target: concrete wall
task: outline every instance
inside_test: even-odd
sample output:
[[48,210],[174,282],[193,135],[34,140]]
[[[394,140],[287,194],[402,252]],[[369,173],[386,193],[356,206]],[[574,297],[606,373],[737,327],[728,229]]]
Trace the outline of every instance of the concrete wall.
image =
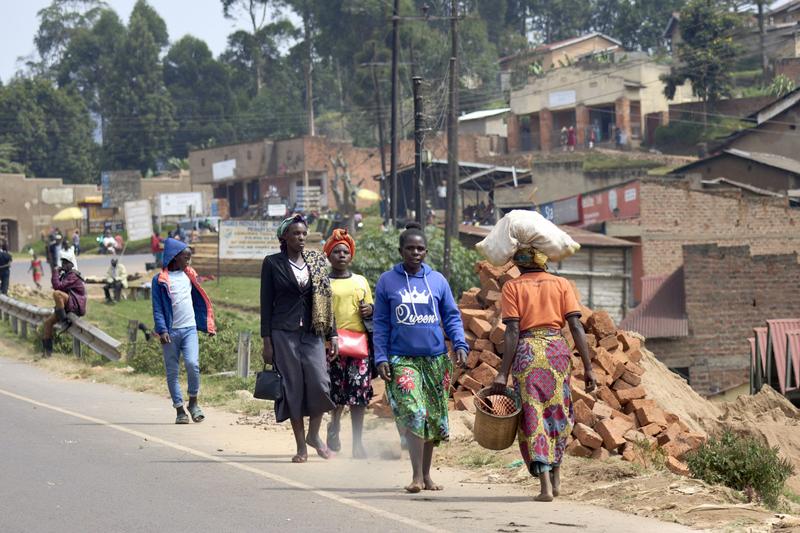
[[691,189],[687,182],[649,179],[642,181],[640,187],[640,218],[606,223],[606,233],[619,237],[635,237],[641,239],[642,267],[644,276],[670,274],[683,264],[683,246],[691,244],[717,244],[721,246],[749,246],[754,254],[775,254],[800,253],[800,210],[790,209],[784,200],[744,197]]
[[193,184],[204,184],[223,183],[224,181],[214,181],[212,171],[213,163],[236,158],[236,178],[254,179],[266,175],[271,164],[272,148],[272,141],[266,140],[261,140],[255,142],[227,145],[201,150],[189,151],[189,161]]
[[498,189],[495,193],[495,202],[498,207],[520,207],[524,205],[528,205],[545,203],[623,183],[646,175],[647,170],[616,170],[605,172],[583,172],[582,161],[549,162],[545,161],[536,161],[533,167],[533,183],[516,188]]
[[480,119],[459,122],[459,135],[497,135],[503,137],[507,137],[507,121],[504,115]]
[[[40,238],[40,232],[47,229],[53,224],[52,217],[62,209],[75,205],[89,196],[98,196],[100,192],[97,186],[88,184],[64,185],[62,180],[57,178],[28,178],[19,174],[0,174],[0,221],[14,221],[10,226],[16,226],[14,236],[9,240],[13,251],[18,251],[27,244]],[[68,228],[73,228],[75,224],[67,222],[56,223],[64,232]]]
[[691,386],[700,393],[707,394],[731,388],[748,381],[750,352],[747,338],[753,335],[753,327],[765,325],[765,320],[800,316],[800,289],[797,284],[800,273],[797,254],[769,255],[752,255],[748,246],[722,247],[715,245],[697,245],[683,247],[687,315],[689,320],[690,337],[682,339],[651,339],[646,344],[660,360],[670,367],[689,367]]
[[691,178],[712,179],[721,177],[777,192],[785,192],[790,189],[800,188],[800,176],[793,173],[727,154],[722,154],[704,161],[700,166],[694,167],[686,176]]
[[563,65],[568,65],[570,61],[574,63],[579,57],[594,53],[601,52],[611,48],[614,50],[620,50],[619,45],[601,36],[595,36],[590,39],[587,39],[569,46],[562,47],[546,53],[541,56],[542,65],[544,70],[548,70],[562,68]]
[[141,198],[150,200],[155,214],[156,203],[159,194],[166,193],[199,192],[203,193],[204,204],[207,210],[210,206],[210,202],[213,196],[213,189],[211,185],[193,184],[191,174],[187,171],[183,171],[175,177],[159,177],[145,178],[141,180]]

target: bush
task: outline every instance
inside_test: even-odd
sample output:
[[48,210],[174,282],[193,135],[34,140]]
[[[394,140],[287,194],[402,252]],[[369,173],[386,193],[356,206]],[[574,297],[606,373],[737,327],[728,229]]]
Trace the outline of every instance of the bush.
[[[382,273],[389,270],[401,260],[398,253],[400,230],[391,230],[384,232],[379,229],[367,228],[357,235],[358,246],[356,256],[352,266],[353,271],[366,277],[373,287]],[[479,281],[474,271],[474,266],[480,259],[477,253],[464,247],[459,241],[455,240],[452,244],[452,272],[449,281],[452,290],[457,297],[465,290],[478,285]],[[428,227],[426,231],[428,238],[428,255],[426,261],[435,269],[441,271],[443,258],[444,244],[444,238],[443,231],[437,228]]]
[[777,507],[786,481],[795,472],[791,462],[779,457],[779,448],[771,448],[753,437],[742,437],[727,431],[719,438],[712,438],[698,450],[686,457],[689,468],[693,476],[712,484],[721,484],[745,493],[752,502],[755,494],[771,509]]

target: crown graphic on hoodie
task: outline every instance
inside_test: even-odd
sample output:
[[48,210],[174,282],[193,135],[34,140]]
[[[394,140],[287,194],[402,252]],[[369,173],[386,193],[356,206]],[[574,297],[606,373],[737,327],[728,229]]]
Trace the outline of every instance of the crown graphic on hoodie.
[[401,302],[405,304],[429,304],[430,295],[428,291],[418,292],[415,286],[410,293],[407,289],[399,292],[401,298]]

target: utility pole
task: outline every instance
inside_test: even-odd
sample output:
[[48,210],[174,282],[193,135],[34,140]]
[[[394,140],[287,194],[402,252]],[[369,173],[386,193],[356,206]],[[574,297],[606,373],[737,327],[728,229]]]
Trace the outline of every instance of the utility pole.
[[413,87],[414,109],[415,168],[415,183],[414,192],[416,216],[416,220],[424,229],[426,209],[424,202],[424,196],[425,189],[422,153],[423,147],[423,129],[424,125],[423,114],[423,105],[421,91],[422,78],[419,75],[412,78]]
[[397,225],[398,207],[398,180],[397,171],[399,144],[398,141],[398,96],[399,86],[398,55],[400,46],[399,23],[399,0],[394,0],[393,5],[393,13],[392,24],[393,32],[392,36],[391,95],[391,131],[390,184],[391,192],[389,197],[390,215],[390,220],[393,225]]
[[757,0],[759,34],[759,42],[761,59],[762,75],[765,84],[768,80],[769,72],[769,60],[766,51],[766,46],[765,42],[766,40],[765,17],[765,6],[766,0]]
[[450,277],[452,270],[452,240],[458,238],[459,214],[458,187],[459,174],[458,157],[458,35],[458,0],[451,0],[451,11],[450,15],[451,29],[451,55],[449,63],[449,101],[447,135],[448,147],[448,173],[446,185],[447,195],[445,218],[445,235],[443,265],[443,273],[446,279]]

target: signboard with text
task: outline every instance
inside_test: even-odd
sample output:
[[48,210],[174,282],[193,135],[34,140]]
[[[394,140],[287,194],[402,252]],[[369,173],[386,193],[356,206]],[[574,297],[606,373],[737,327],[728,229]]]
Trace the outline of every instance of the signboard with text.
[[141,200],[137,201],[129,201],[124,203],[124,207],[125,225],[129,241],[134,240],[142,240],[150,237],[153,231],[151,206],[149,200]]
[[192,214],[196,216],[204,214],[202,192],[188,192],[186,193],[163,193],[158,195],[158,214],[161,216],[190,216],[190,206],[193,210]]
[[636,217],[640,214],[639,181],[635,181],[617,187],[582,195],[581,204],[583,219],[583,225],[590,225],[618,219],[624,219]]
[[219,235],[220,259],[262,259],[267,255],[276,253],[280,251],[280,243],[276,234],[280,222],[274,221],[228,220],[220,222]]
[[544,217],[556,224],[573,224],[581,222],[581,204],[579,195],[568,198],[539,205],[538,210]]
[[213,163],[212,168],[212,176],[214,181],[218,181],[234,177],[236,173],[236,159],[231,159]]

